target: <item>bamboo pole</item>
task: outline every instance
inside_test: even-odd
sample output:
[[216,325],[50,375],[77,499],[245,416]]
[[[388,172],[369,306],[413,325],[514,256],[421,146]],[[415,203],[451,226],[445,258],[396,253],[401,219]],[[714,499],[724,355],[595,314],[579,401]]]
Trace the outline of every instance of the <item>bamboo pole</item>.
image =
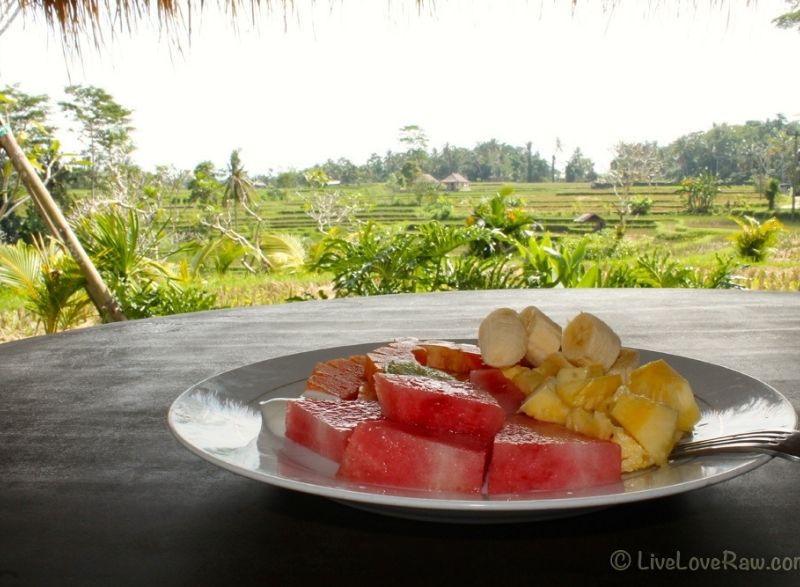
[[54,236],[63,242],[77,263],[86,280],[87,293],[103,319],[111,321],[121,321],[127,319],[114,298],[61,211],[17,142],[11,130],[0,117],[0,145],[6,152],[48,227],[55,231]]

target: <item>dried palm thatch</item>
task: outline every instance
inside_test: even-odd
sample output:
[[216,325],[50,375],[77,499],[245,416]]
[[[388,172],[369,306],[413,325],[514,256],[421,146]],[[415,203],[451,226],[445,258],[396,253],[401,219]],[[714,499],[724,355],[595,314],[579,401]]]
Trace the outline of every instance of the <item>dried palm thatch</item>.
[[[198,16],[206,4],[205,0],[115,0],[0,0],[0,36],[13,21],[20,17],[36,22],[43,21],[60,35],[66,48],[79,50],[82,41],[91,40],[97,47],[101,46],[108,36],[121,32],[132,32],[141,21],[156,22],[171,40],[176,40],[181,32],[191,33],[193,15]],[[261,11],[278,14],[286,20],[303,0],[215,0],[217,4],[230,16],[233,24],[240,16],[246,16],[255,21]],[[777,17],[774,21],[777,27],[786,28],[800,27],[800,0],[784,0],[791,11]],[[731,5],[725,0],[647,0],[650,6],[665,6],[673,10],[681,5],[695,6],[704,2],[717,6]],[[415,5],[419,12],[435,12],[436,0],[403,0],[403,3]],[[599,0],[605,10],[611,12],[623,0]],[[555,3],[569,3],[573,10],[590,0],[550,0]],[[326,0],[332,5],[346,0]],[[755,4],[758,0],[744,0],[747,5]],[[321,0],[307,0],[312,4]],[[384,0],[388,5],[393,0]]]
[[[110,36],[120,33],[130,33],[142,22],[156,22],[172,41],[180,31],[191,32],[192,16],[202,11],[206,1],[178,0],[0,0],[0,36],[16,18],[25,18],[34,22],[44,22],[60,35],[67,49],[79,50],[82,41],[91,40],[98,48]],[[295,0],[218,0],[218,4],[234,19],[247,12],[254,21],[258,11],[263,8],[269,11],[275,8],[287,15],[293,8]]]
[[[180,31],[191,33],[193,15],[198,15],[206,4],[206,0],[106,0],[0,0],[0,36],[19,16],[33,20],[42,20],[59,33],[67,49],[79,50],[82,40],[91,39],[97,47],[103,44],[106,36],[119,32],[132,32],[141,21],[156,21],[170,39],[176,40]],[[282,15],[285,21],[295,10],[296,0],[216,0],[217,4],[227,12],[234,23],[239,16],[246,15],[254,22],[261,10]],[[791,28],[800,27],[800,0],[784,0],[791,10],[773,20],[779,28]],[[672,9],[685,3],[691,6],[704,1],[719,7],[730,3],[726,0],[647,0],[650,6],[664,5]],[[424,8],[433,13],[437,0],[402,0],[407,3],[415,5],[421,13]],[[622,0],[600,0],[604,10],[611,12]],[[579,6],[579,0],[551,0],[555,3],[569,3],[574,11]],[[747,5],[755,4],[758,0],[744,0]],[[332,5],[345,0],[327,0]],[[313,4],[319,0],[308,0]],[[385,0],[389,5],[393,0]]]

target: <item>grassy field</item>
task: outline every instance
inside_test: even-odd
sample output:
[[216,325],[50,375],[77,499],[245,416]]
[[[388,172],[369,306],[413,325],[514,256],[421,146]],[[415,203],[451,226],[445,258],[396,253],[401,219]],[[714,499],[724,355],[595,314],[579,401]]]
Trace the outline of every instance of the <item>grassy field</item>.
[[[510,184],[496,183],[475,183],[469,191],[424,194],[393,192],[385,184],[370,184],[359,186],[344,186],[337,188],[342,194],[357,198],[362,208],[357,217],[362,221],[411,224],[430,219],[429,205],[440,196],[452,206],[452,213],[444,222],[462,224],[477,203],[495,195],[501,187]],[[592,189],[589,184],[543,183],[513,183],[514,191],[512,197],[517,199],[551,232],[586,232],[592,227],[576,225],[571,221],[582,213],[593,212],[613,221],[617,196],[612,189]],[[309,189],[283,190],[278,192],[261,189],[259,193],[259,212],[265,220],[265,227],[270,230],[310,236],[314,233],[313,223],[304,210],[304,205],[313,191]],[[633,187],[633,195],[652,198],[653,205],[648,216],[630,219],[630,227],[655,229],[657,220],[666,223],[675,222],[674,217],[680,216],[682,205],[676,186]],[[722,187],[717,199],[721,212],[766,209],[765,201],[749,186]],[[196,225],[199,212],[197,206],[186,203],[173,203],[167,207],[177,229],[189,230]],[[239,214],[240,228],[244,228],[251,221],[243,214]],[[186,194],[180,194],[178,200],[185,200]]]
[[[717,198],[714,215],[689,215],[682,212],[683,205],[676,186],[633,187],[633,195],[650,198],[653,206],[646,215],[629,217],[624,240],[632,255],[655,249],[668,250],[685,264],[700,267],[712,267],[718,254],[735,255],[731,238],[739,228],[730,216],[736,212],[767,216],[766,201],[749,186],[723,187]],[[433,202],[449,209],[449,216],[442,222],[462,225],[478,202],[493,197],[506,183],[476,183],[468,191],[421,194],[394,192],[382,184],[333,187],[358,204],[357,220],[408,227],[431,219]],[[590,184],[537,183],[533,184],[514,184],[512,196],[548,231],[556,237],[592,232],[593,225],[575,223],[574,218],[585,213],[594,213],[603,217],[612,231],[618,220],[615,212],[618,199],[613,189],[592,189]],[[239,270],[206,277],[206,286],[216,293],[219,307],[271,304],[292,300],[332,296],[329,276],[297,272],[284,274],[250,275]],[[755,264],[743,263],[736,269],[740,284],[753,289],[800,290],[800,220],[790,220],[786,211],[788,197],[777,201],[785,228],[774,251],[766,262]],[[298,235],[309,246],[322,236],[304,209],[312,190],[302,189],[281,191],[261,189],[254,205],[263,220],[262,231]],[[23,309],[21,300],[0,288],[0,342],[41,333]],[[181,193],[162,209],[172,229],[184,232],[197,232],[202,209],[186,202],[188,193]],[[238,230],[247,234],[254,221],[240,210]]]

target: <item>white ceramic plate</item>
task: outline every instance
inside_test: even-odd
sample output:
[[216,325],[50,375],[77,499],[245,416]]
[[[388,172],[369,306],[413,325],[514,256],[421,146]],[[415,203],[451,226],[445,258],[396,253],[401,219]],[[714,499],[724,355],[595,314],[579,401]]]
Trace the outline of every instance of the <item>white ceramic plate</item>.
[[[574,515],[595,509],[686,492],[733,478],[766,463],[771,458],[764,455],[735,455],[699,457],[677,461],[663,467],[625,475],[621,484],[578,491],[539,492],[497,497],[434,494],[357,485],[335,479],[331,463],[283,438],[284,402],[271,400],[299,396],[314,365],[319,361],[365,353],[383,343],[368,344],[333,348],[276,358],[229,371],[195,384],[174,400],[167,419],[174,434],[190,451],[227,470],[276,486],[330,498],[355,507],[390,515],[437,521],[484,523],[533,520]],[[642,362],[663,358],[689,380],[699,400],[703,417],[694,430],[694,439],[767,428],[795,429],[797,416],[789,401],[769,385],[733,370],[684,357],[642,350]],[[262,404],[268,402],[262,418]]]

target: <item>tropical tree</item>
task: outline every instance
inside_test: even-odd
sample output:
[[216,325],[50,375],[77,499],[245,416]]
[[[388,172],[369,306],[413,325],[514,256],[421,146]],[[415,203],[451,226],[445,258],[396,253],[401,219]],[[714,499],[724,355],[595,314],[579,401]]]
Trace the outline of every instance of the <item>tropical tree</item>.
[[240,204],[247,207],[253,198],[255,193],[255,189],[243,165],[239,154],[241,150],[237,149],[231,153],[227,171],[228,175],[224,181],[223,204],[232,203],[234,212],[233,219],[234,228],[237,224],[237,209]]
[[[64,183],[73,158],[62,153],[60,143],[54,136],[54,128],[49,121],[49,97],[45,95],[33,95],[23,92],[16,86],[7,86],[0,91],[0,114],[14,131],[16,140],[39,177],[61,206],[68,206],[67,190]],[[22,179],[4,150],[0,150],[0,226],[9,241],[16,241],[19,237],[31,241],[33,235],[45,231],[45,226],[38,214],[32,212],[29,196],[24,188]]]
[[624,233],[627,217],[631,212],[631,203],[632,187],[638,183],[651,183],[662,173],[663,163],[657,144],[653,142],[631,143],[619,142],[615,147],[615,156],[610,165],[609,177],[612,182],[617,199],[617,212],[620,219],[619,228],[620,233]]
[[800,0],[785,0],[790,7],[790,11],[779,16],[774,19],[773,22],[777,27],[785,29],[798,28],[800,31]]
[[592,160],[584,156],[580,148],[576,148],[566,165],[565,172],[565,182],[574,182],[593,181],[597,176],[594,170],[594,164]]
[[132,111],[123,107],[105,90],[92,86],[71,85],[65,88],[65,92],[71,99],[59,103],[60,108],[79,125],[78,131],[83,141],[89,163],[91,192],[93,199],[99,186],[105,191],[121,194],[127,193],[126,171],[125,167],[130,164],[129,157],[133,150],[131,118]]
[[223,189],[222,184],[216,179],[216,170],[212,161],[204,161],[197,164],[192,172],[192,176],[187,185],[189,192],[189,201],[206,204],[218,200],[219,196]]
[[425,150],[429,141],[426,133],[422,128],[415,124],[407,125],[400,128],[399,141],[408,147],[410,151]]
[[326,233],[333,227],[354,222],[357,214],[363,207],[358,194],[344,194],[337,190],[330,190],[326,189],[329,179],[326,173],[320,169],[313,169],[305,174],[305,180],[312,188],[311,193],[304,195],[304,210],[307,216],[313,220],[321,233]]

